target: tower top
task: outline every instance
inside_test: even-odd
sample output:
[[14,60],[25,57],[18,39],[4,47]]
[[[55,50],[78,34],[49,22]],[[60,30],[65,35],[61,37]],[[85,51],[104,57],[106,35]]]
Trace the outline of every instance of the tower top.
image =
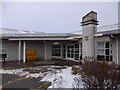
[[85,15],[82,19],[82,23],[81,21],[82,25],[82,26],[90,24],[93,24],[98,25],[97,21],[98,23],[97,18],[97,13],[93,11],[90,11],[89,13]]

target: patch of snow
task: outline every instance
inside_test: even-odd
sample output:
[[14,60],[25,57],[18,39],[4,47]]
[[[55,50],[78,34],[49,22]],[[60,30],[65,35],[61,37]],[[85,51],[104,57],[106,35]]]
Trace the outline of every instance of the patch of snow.
[[[73,88],[74,79],[76,76],[77,75],[72,75],[71,72],[71,67],[69,67],[65,69],[62,69],[62,71],[58,73],[54,74],[50,74],[52,75],[48,74],[49,75],[45,77],[40,81],[50,81],[52,83],[50,87],[49,85],[49,88]],[[83,88],[83,83],[81,80],[81,87],[79,88]]]
[[0,69],[0,73],[7,74],[20,74],[18,73],[23,72],[23,69],[10,69],[8,70]]
[[[7,74],[16,74],[20,76],[20,77],[25,76],[23,77],[30,78],[28,77],[33,78],[33,77],[35,78],[39,78],[39,77],[41,78],[40,82],[43,81],[47,81],[51,82],[51,86],[48,87],[51,88],[73,88],[74,82],[75,84],[74,80],[76,77],[80,77],[80,75],[72,75],[71,71],[72,67],[70,67],[64,66],[66,68],[63,68],[63,66],[43,66],[39,66],[37,67],[33,67],[18,69],[10,69],[8,70],[0,69],[0,73]],[[38,73],[29,73],[29,71],[23,71],[24,69],[33,70],[40,70],[44,68],[46,68],[48,71],[41,73],[42,72]],[[83,88],[83,83],[81,80],[80,84],[80,88]],[[62,69],[57,69],[57,68],[61,68]]]

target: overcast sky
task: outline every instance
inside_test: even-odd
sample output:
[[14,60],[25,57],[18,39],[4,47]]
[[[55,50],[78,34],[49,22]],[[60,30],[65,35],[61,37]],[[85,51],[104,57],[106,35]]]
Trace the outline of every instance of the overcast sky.
[[88,13],[88,12],[93,11],[97,12],[98,16],[99,26],[114,24],[118,23],[118,3],[116,2],[77,2],[56,2],[33,2],[35,3],[29,2],[6,2],[2,3],[2,27],[0,24],[0,28],[5,28],[22,30],[35,31],[54,33],[60,33],[71,32],[81,30],[80,22],[81,22],[83,16]]

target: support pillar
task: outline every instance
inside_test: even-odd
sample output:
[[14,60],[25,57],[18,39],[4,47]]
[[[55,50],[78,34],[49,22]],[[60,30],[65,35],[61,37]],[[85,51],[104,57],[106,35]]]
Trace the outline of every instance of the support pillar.
[[18,59],[20,62],[21,58],[21,41],[19,39],[19,46],[18,55]]
[[46,41],[44,41],[44,59],[47,60],[46,51]]
[[44,59],[47,60],[52,60],[52,43],[49,41],[44,41],[44,51],[45,49],[44,54]]
[[117,64],[119,64],[120,66],[120,36],[118,36],[117,45]]
[[23,41],[23,62],[26,62],[26,43],[27,42]]

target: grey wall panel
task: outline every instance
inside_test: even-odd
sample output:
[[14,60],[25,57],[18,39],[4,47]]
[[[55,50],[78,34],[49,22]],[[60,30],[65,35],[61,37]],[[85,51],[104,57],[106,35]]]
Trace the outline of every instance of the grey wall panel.
[[120,66],[120,35],[118,38],[118,63]]
[[17,45],[18,47],[18,42],[16,41],[14,41],[2,40],[2,45],[4,45],[6,49],[7,53],[7,56],[6,61],[13,61],[17,60],[18,56],[18,49]]
[[7,53],[8,56],[7,61],[13,61],[18,60],[18,42],[16,41],[8,41],[7,47],[7,51],[8,55]]
[[[13,61],[18,60],[18,41],[12,41],[4,40],[2,41],[3,43],[1,44],[5,44],[7,49],[7,60],[5,61]],[[26,41],[26,49],[35,49],[38,57],[41,61],[42,60],[44,59],[44,43],[40,41]],[[23,58],[23,42],[22,40],[21,47],[21,61]]]
[[46,44],[46,60],[52,60],[52,43],[49,41],[47,41]]
[[44,59],[44,42],[38,41],[26,41],[26,49],[35,49],[38,57],[41,61],[42,60]]
[[116,64],[117,62],[117,39],[113,39],[111,43],[112,43],[112,52],[113,60]]
[[97,37],[97,41],[107,41],[105,42],[109,41],[113,41],[112,40],[110,37],[110,36],[104,36],[100,37]]

